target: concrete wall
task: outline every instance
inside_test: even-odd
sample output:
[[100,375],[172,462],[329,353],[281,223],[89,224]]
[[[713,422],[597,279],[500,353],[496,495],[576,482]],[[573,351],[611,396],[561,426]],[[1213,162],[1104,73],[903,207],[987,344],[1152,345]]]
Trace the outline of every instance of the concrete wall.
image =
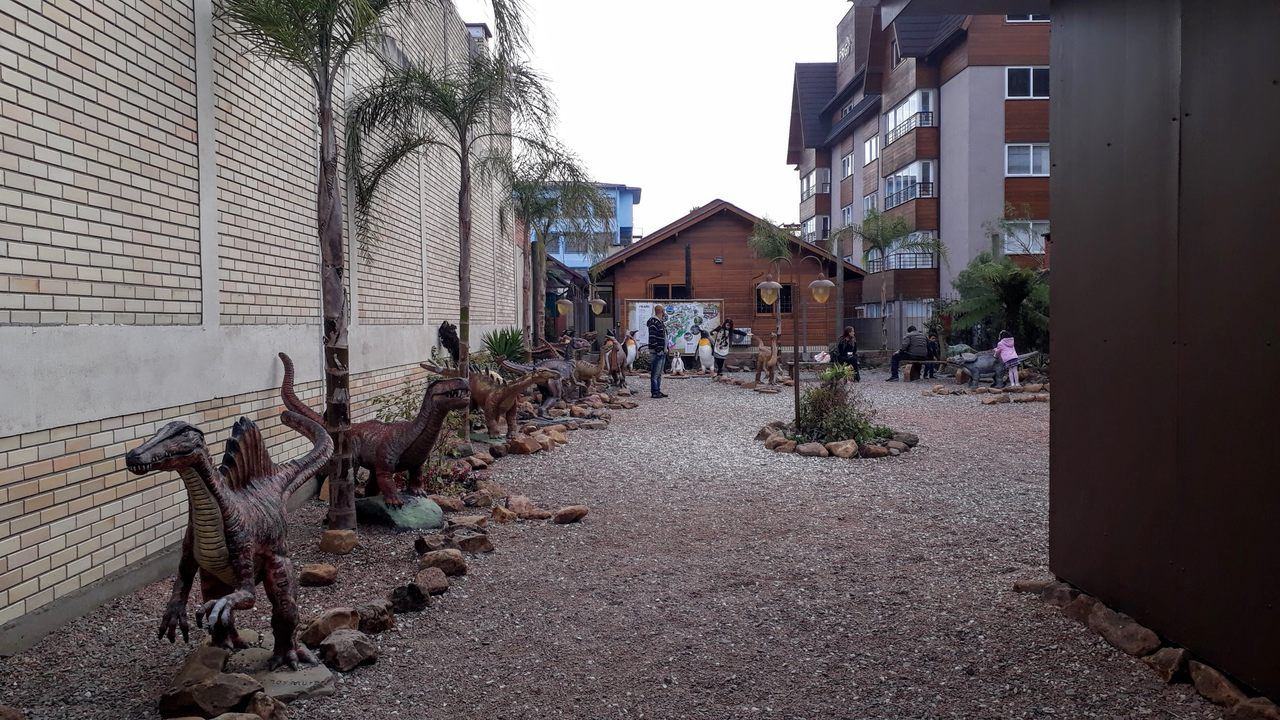
[[1003,216],[1004,198],[1004,67],[969,66],[940,88],[939,121],[941,159],[939,163],[940,199],[940,237],[946,250],[940,270],[940,290],[943,296],[954,296],[953,280],[976,254],[990,249],[989,233],[984,226]]
[[[46,616],[130,588],[131,571],[166,555],[185,528],[186,497],[174,474],[132,477],[123,468],[123,454],[170,420],[183,419],[205,429],[215,454],[231,423],[242,414],[260,423],[278,459],[298,454],[307,442],[278,424],[279,350],[295,357],[301,396],[318,408],[321,371],[315,211],[316,136],[312,90],[293,70],[256,58],[214,22],[210,0],[140,0],[141,12],[114,12],[110,3],[73,0],[13,5],[0,19],[0,171],[0,536],[0,636],[20,637],[36,611]],[[348,240],[354,420],[372,416],[369,399],[422,375],[416,363],[429,354],[441,319],[457,319],[456,163],[433,151],[402,167],[386,188],[367,250]],[[497,187],[476,186],[472,344],[489,328],[518,325],[519,251]],[[411,9],[391,27],[400,49],[416,61],[442,63],[465,58],[468,34],[450,3]],[[375,76],[373,57],[357,52],[340,91],[339,105]]]

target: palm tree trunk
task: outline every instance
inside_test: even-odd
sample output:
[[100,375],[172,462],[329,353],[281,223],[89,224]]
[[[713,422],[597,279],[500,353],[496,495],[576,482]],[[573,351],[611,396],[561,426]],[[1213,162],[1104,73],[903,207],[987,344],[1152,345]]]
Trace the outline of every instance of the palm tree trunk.
[[525,225],[525,234],[521,241],[523,280],[522,285],[523,309],[522,314],[523,338],[527,347],[532,348],[534,343],[532,313],[533,287],[533,255],[529,235],[529,228]]
[[472,208],[471,171],[467,140],[464,134],[460,147],[464,149],[460,157],[460,180],[458,198],[459,238],[459,319],[460,341],[469,347],[471,284],[470,272],[471,258]]
[[844,313],[844,279],[841,240],[832,232],[831,239],[831,249],[835,259],[836,277],[835,282],[836,288],[835,328],[834,326],[835,337],[843,335]]
[[326,428],[332,437],[335,449],[328,473],[330,480],[328,523],[329,529],[354,529],[356,525],[351,456],[348,440],[350,417],[348,322],[344,280],[343,218],[342,199],[337,174],[337,150],[332,101],[332,87],[320,87],[319,102],[320,155],[317,195],[317,226],[322,258],[321,283],[326,394],[325,417]]
[[533,311],[533,326],[535,347],[541,343],[545,334],[545,319],[547,256],[547,241],[548,233],[544,231],[537,239],[534,250],[533,291],[532,307]]
[[[881,299],[880,308],[882,336],[882,350],[888,350],[887,311],[887,296],[886,279],[882,275],[880,284],[881,290]],[[882,265],[881,274],[887,272],[884,265]]]

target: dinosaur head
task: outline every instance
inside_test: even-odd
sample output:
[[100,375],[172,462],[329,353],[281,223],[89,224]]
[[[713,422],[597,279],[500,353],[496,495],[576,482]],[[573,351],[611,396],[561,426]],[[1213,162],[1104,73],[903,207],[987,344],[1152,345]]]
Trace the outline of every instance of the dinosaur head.
[[126,464],[129,471],[137,475],[142,475],[152,471],[177,470],[194,465],[207,451],[203,432],[190,424],[176,420],[165,425],[143,444],[126,454]]
[[467,407],[470,401],[468,391],[468,382],[461,378],[444,378],[430,383],[427,388],[425,400],[430,402],[436,409],[448,411],[461,409]]

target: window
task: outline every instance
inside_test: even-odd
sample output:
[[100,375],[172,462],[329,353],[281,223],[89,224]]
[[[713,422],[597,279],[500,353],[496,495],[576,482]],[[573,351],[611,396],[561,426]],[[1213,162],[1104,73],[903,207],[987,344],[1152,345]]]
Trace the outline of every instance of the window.
[[815,216],[802,222],[801,227],[801,238],[806,242],[813,243],[817,238],[818,218]]
[[1024,14],[1020,15],[1006,15],[1006,22],[1013,23],[1046,22],[1050,22],[1050,18],[1049,14]]
[[852,216],[853,206],[849,205],[843,207],[841,211],[842,226],[848,226],[852,224]]
[[803,176],[801,180],[801,201],[807,200],[815,194],[820,192],[825,193],[830,192],[830,170],[827,168],[818,168]]
[[681,284],[653,284],[651,291],[651,299],[669,299],[673,300],[684,299],[689,299],[687,288]]
[[1006,177],[1013,177],[1026,176],[1041,177],[1049,175],[1049,144],[1012,144],[1006,146]]
[[612,288],[603,288],[597,287],[597,297],[605,302],[605,306],[599,316],[602,317],[611,317],[613,313],[613,309],[614,293]]
[[864,165],[869,164],[879,158],[879,135],[877,134],[864,141]]
[[820,216],[820,224],[821,230],[819,239],[827,240],[830,236],[831,225],[829,216]]
[[851,153],[845,155],[841,160],[841,165],[842,179],[852,176],[854,163],[852,151]]
[[921,126],[929,127],[934,124],[934,100],[933,89],[923,89],[913,93],[885,114],[885,126],[888,130],[885,145],[889,144],[916,127]]
[[887,210],[919,197],[934,197],[935,191],[933,165],[933,161],[925,160],[915,162],[903,168],[885,179],[884,191],[886,195],[883,208]]
[[863,218],[867,216],[873,211],[877,210],[877,204],[878,194],[874,192],[865,196],[863,205],[864,213]]
[[1033,255],[1044,254],[1044,235],[1050,232],[1049,221],[1007,221],[1003,223],[1004,239],[1004,255]]
[[892,67],[898,67],[903,61],[899,46],[896,39],[891,41],[892,63]]
[[1049,98],[1049,67],[1007,67],[1006,72],[1006,99],[1042,99]]
[[854,107],[854,103],[849,103],[842,109],[841,114],[842,118],[848,115],[853,111]]
[[[781,314],[788,314],[792,312],[792,286],[788,284],[783,284],[780,290],[778,299],[775,304],[781,307]],[[765,304],[760,297],[759,291],[755,290],[753,285],[753,292],[756,298],[756,315],[770,315],[774,314],[776,306]]]

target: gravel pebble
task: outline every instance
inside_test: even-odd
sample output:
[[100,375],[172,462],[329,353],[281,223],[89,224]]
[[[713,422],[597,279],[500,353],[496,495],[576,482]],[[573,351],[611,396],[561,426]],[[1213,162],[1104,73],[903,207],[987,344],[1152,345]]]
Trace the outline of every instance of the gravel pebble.
[[[379,662],[339,677],[336,696],[297,701],[291,711],[299,717],[743,718],[1221,718],[1221,712],[1184,685],[1165,686],[1148,668],[1031,596],[1012,591],[1015,579],[1047,576],[1048,404],[983,406],[963,397],[920,397],[921,384],[881,382],[884,373],[866,372],[861,388],[879,409],[882,423],[921,436],[920,446],[896,458],[853,460],[777,455],[752,439],[763,423],[791,418],[791,394],[764,395],[698,378],[669,383],[667,400],[640,398],[637,410],[616,412],[606,432],[574,431],[566,448],[497,461],[491,479],[547,508],[583,503],[592,509],[579,524],[521,522],[489,527],[497,552],[470,557],[471,569],[424,613],[399,616],[393,628],[378,636]],[[61,629],[27,652],[0,662],[0,703],[26,708],[30,719],[155,718],[156,699],[189,649],[153,637],[170,587],[166,580],[119,599]],[[392,587],[412,581],[417,568],[412,535],[362,528],[360,545],[349,556],[322,556],[316,548],[323,506],[313,503],[294,513],[290,536],[296,564],[323,560],[339,567],[335,585],[298,589],[302,616],[379,599]],[[260,591],[257,608],[237,615],[240,626],[269,630],[269,606]]]

